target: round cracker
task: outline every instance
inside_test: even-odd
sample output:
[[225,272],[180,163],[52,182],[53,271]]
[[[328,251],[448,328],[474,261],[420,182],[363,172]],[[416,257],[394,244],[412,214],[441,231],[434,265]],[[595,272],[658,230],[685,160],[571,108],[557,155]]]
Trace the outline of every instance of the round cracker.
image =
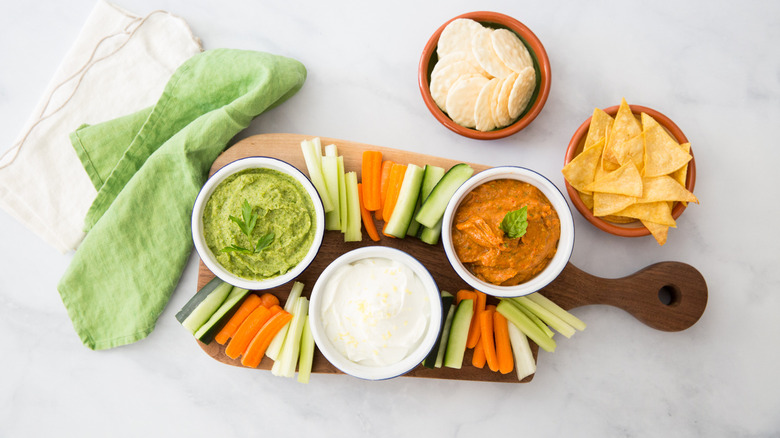
[[446,103],[447,95],[450,89],[455,82],[462,77],[467,76],[481,75],[479,71],[472,64],[467,61],[457,61],[444,67],[431,77],[430,89],[432,98],[441,109],[446,111]]
[[493,49],[500,60],[508,67],[514,71],[520,73],[527,67],[533,67],[533,62],[527,48],[515,33],[506,29],[497,29],[491,33]]
[[457,51],[470,51],[472,38],[478,32],[484,29],[482,25],[472,19],[459,18],[449,23],[443,30],[439,38],[437,48],[437,52],[440,57],[446,56],[448,54]]
[[492,100],[493,92],[497,86],[501,84],[501,80],[497,78],[493,78],[484,85],[477,98],[474,117],[475,119],[475,128],[480,131],[489,131],[495,128],[496,124],[493,117]]
[[497,127],[503,127],[508,125],[512,120],[509,115],[508,102],[512,87],[517,77],[517,73],[514,73],[503,79],[499,87],[499,91],[493,103],[494,107],[494,119],[495,117]]
[[442,69],[447,66],[459,61],[464,61],[468,62],[482,74],[487,76],[487,73],[479,65],[473,55],[473,51],[465,51],[454,51],[440,58],[436,63],[431,73],[431,79],[435,75]]
[[476,123],[474,116],[477,99],[482,89],[490,81],[482,75],[458,79],[447,94],[446,104],[447,112],[451,119],[460,125],[469,128],[474,128]]
[[510,75],[513,71],[503,63],[503,62],[497,55],[493,48],[492,37],[493,30],[486,28],[474,35],[471,44],[474,55],[479,65],[493,77],[504,78]]
[[527,67],[519,73],[512,86],[507,104],[509,112],[510,119],[514,120],[525,110],[533,94],[536,82],[535,71],[532,67]]

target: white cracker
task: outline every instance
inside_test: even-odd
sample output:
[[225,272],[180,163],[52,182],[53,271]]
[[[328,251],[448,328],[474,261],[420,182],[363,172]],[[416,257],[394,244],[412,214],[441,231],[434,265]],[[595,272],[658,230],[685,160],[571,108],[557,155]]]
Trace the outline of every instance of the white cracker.
[[495,53],[507,67],[518,73],[527,67],[533,67],[533,62],[527,48],[515,33],[505,29],[496,29],[491,35],[492,42]]
[[473,35],[483,29],[482,25],[473,20],[461,18],[451,21],[443,30],[438,41],[437,52],[440,57],[446,56],[448,54],[455,51],[471,51],[470,47]]
[[467,61],[479,71],[483,76],[488,74],[479,65],[473,55],[473,51],[454,51],[438,59],[431,73],[431,78],[435,75],[442,69],[447,66],[459,61]]
[[450,89],[455,82],[462,77],[466,76],[481,75],[479,71],[472,64],[467,61],[456,61],[436,72],[431,78],[430,88],[432,97],[438,106],[445,111],[447,95]]
[[474,128],[476,123],[474,118],[476,102],[482,88],[490,81],[482,75],[465,78],[460,78],[451,88],[447,96],[446,103],[447,112],[451,119],[460,125],[469,128]]
[[501,80],[497,78],[493,78],[484,85],[477,98],[474,117],[476,129],[480,131],[489,131],[495,128],[496,124],[492,114],[493,112],[492,96],[496,86],[501,84]]
[[522,71],[520,72],[511,89],[507,105],[509,110],[509,115],[512,120],[518,117],[527,106],[534,91],[536,82],[535,79],[535,70],[531,67],[527,67]]
[[500,128],[508,125],[512,120],[509,115],[508,102],[512,87],[517,77],[517,73],[512,73],[511,75],[503,79],[500,86],[498,86],[499,91],[493,102],[494,108],[494,117],[496,121],[496,125]]
[[484,29],[474,35],[472,42],[472,49],[475,57],[480,66],[493,77],[504,78],[510,75],[513,71],[503,63],[494,50],[491,36],[493,29]]

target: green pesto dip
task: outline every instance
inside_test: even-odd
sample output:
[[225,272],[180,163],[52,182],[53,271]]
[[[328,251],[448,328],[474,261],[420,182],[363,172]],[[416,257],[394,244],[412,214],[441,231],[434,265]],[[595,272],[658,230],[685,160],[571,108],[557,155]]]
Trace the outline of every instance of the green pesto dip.
[[[282,275],[301,262],[311,247],[316,229],[316,215],[313,203],[303,186],[291,176],[272,169],[257,168],[244,170],[230,176],[218,185],[205,205],[203,223],[206,243],[218,261],[225,269],[239,277],[250,280],[262,280]],[[250,238],[245,235],[237,224],[229,219],[230,215],[242,219],[242,206],[245,199],[257,215],[257,221]],[[274,233],[274,239],[270,245],[258,253],[224,252],[224,248],[234,245],[252,249],[259,239],[269,233]]]

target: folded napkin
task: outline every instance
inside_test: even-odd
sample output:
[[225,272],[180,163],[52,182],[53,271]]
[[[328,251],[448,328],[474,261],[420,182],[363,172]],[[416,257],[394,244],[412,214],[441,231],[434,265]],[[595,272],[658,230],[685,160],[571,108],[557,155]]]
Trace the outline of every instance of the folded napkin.
[[170,78],[159,100],[153,107],[98,125],[82,127],[71,135],[71,140],[98,193],[86,216],[85,222],[88,232],[57,287],[75,328],[84,345],[92,349],[106,349],[138,341],[150,333],[176,285],[193,246],[190,225],[192,206],[212,163],[234,135],[248,126],[254,117],[287,99],[301,87],[306,77],[305,67],[295,60],[259,52],[221,49],[203,52],[189,59]]
[[41,101],[24,127],[15,145],[0,157],[0,207],[62,253],[76,248],[84,236],[82,229],[84,216],[96,196],[96,192],[68,140],[68,134],[84,123],[100,123],[155,104],[172,73],[185,61],[202,50],[200,43],[183,20],[163,11],[155,11],[142,18],[101,0],[95,6],[76,40],[55,73]]

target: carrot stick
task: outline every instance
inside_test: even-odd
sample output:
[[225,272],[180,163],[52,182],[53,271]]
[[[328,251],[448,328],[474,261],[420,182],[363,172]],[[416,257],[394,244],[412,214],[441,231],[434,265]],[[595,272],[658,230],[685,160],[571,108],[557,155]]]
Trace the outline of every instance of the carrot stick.
[[493,334],[494,333],[493,324],[493,315],[495,313],[495,306],[487,306],[485,310],[479,316],[481,334],[480,338],[482,341],[483,348],[488,366],[494,372],[499,370],[499,368]]
[[251,341],[241,360],[242,365],[255,368],[259,365],[271,341],[278,332],[292,319],[293,315],[281,309],[267,321],[254,337]]
[[507,319],[501,314],[498,312],[493,312],[493,322],[495,338],[495,345],[499,371],[503,374],[510,373],[514,367],[513,355],[509,338],[508,323]]
[[485,310],[487,294],[474,290],[475,298],[475,305],[474,312],[467,339],[467,348],[475,348],[481,335],[479,320],[479,315]]
[[477,303],[477,296],[475,292],[474,291],[466,290],[459,290],[456,294],[456,305],[460,303],[463,299],[472,299],[475,304]]
[[385,160],[382,164],[380,179],[380,201],[381,205],[380,209],[375,211],[375,216],[377,220],[383,220],[383,214],[382,216],[383,208],[385,203],[387,192],[387,185],[389,178],[390,172],[394,163],[394,162],[389,160]]
[[269,309],[263,306],[258,306],[244,321],[240,326],[228,344],[225,350],[226,355],[234,359],[243,354],[251,341],[263,325],[270,317],[270,313]]
[[406,170],[407,166],[399,164],[393,164],[388,178],[386,195],[384,203],[382,216],[386,224],[391,217],[394,208],[396,203]]
[[274,295],[270,293],[265,293],[260,297],[262,301],[262,305],[270,309],[272,307],[275,305],[279,305],[279,299]]
[[473,351],[472,361],[472,365],[477,368],[484,368],[486,361],[486,357],[484,348],[482,344],[482,339],[480,338],[475,347]]
[[375,211],[381,208],[381,181],[382,153],[378,151],[373,151],[369,150],[363,152],[362,161],[362,171],[363,193],[365,200],[365,208],[371,211]]
[[362,220],[366,230],[370,238],[374,241],[379,241],[380,237],[375,226],[373,219],[370,214],[370,213],[364,205],[364,197],[362,188],[362,184],[358,183],[358,194],[360,203]]
[[259,306],[260,306],[262,301],[260,297],[254,294],[250,294],[239,307],[233,315],[215,337],[216,342],[222,345],[224,345],[236,332],[245,319]]

